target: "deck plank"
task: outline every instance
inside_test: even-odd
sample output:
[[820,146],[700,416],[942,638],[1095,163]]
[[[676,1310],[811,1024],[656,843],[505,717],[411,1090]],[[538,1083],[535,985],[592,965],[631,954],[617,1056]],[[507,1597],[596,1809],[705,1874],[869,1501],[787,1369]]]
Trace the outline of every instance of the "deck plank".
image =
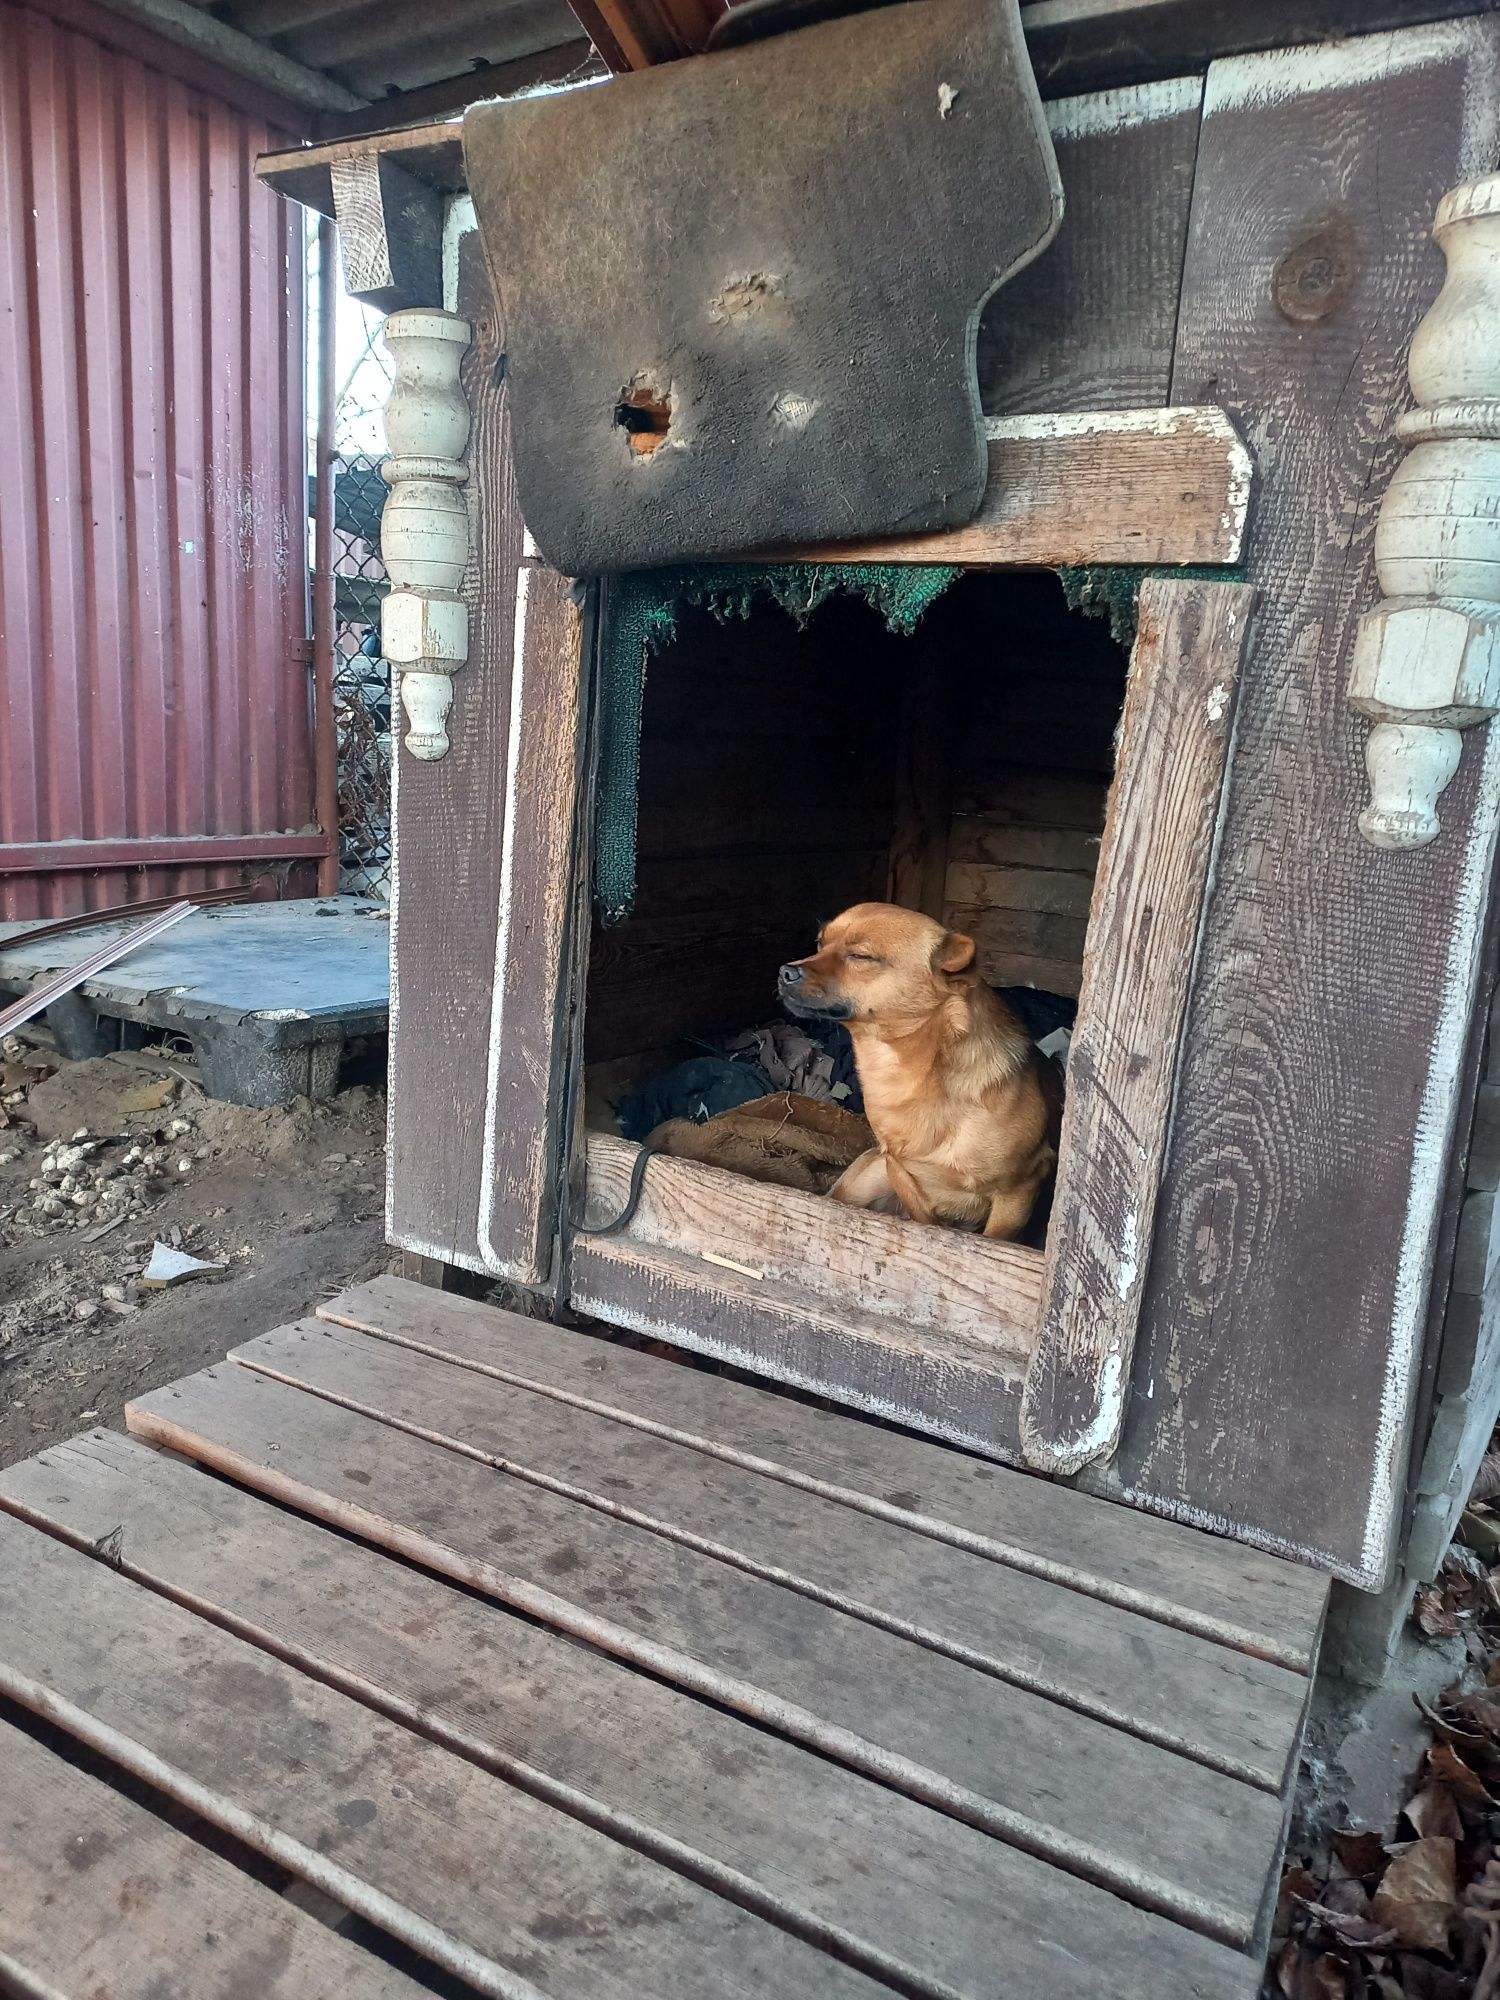
[[1250,1958],[1135,1908],[970,1828],[434,1579],[128,1438],[96,1431],[0,1474],[0,1503],[86,1547],[117,1527],[124,1572],[173,1595],[457,1749],[586,1814],[628,1824],[638,1841],[685,1849],[702,1873],[722,1872],[725,1891],[808,1934],[827,1933],[868,1967],[962,2000],[993,2000],[995,1966],[1003,1963],[1015,1991],[1078,2000],[1250,2000],[1258,1979]]
[[661,1431],[715,1456],[751,1465],[1024,1569],[1308,1673],[1313,1665],[1327,1594],[1326,1578],[1243,1546],[1019,1473],[789,1397],[386,1276],[347,1291],[318,1309],[319,1315],[599,1410],[623,1423]]
[[843,2000],[874,2000],[887,1990],[765,1921],[388,1719],[9,1514],[0,1515],[0,1561],[8,1612],[0,1640],[0,1690],[292,1869],[477,1987],[504,2000],[634,2000],[657,1993],[707,2000],[798,2000],[809,1991]]
[[534,1616],[759,1720],[1054,1862],[1235,1945],[1252,1936],[1281,1826],[1281,1802],[1268,1794],[726,1564],[246,1368],[225,1364],[127,1406],[131,1430],[495,1596]]
[[1266,1789],[1280,1792],[1299,1739],[1308,1681],[1296,1673],[906,1529],[577,1408],[313,1319],[262,1336],[233,1350],[232,1359],[423,1435],[477,1453],[506,1470],[794,1588]]
[[366,2000],[420,2000],[425,1989],[332,1931],[194,1840],[4,1721],[0,1725],[0,1988],[23,1995],[46,1994],[50,2000],[323,2000],[337,1992]]

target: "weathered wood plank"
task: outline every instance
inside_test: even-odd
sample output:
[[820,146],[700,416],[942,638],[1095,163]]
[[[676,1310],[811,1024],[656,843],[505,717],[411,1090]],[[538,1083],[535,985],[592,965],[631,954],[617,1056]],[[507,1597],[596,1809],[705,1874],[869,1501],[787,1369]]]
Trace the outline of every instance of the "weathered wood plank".
[[[1022,0],[1022,25],[1040,84],[1047,93],[1173,75],[1221,56],[1329,40],[1448,18],[1453,12],[1453,0]],[[1472,11],[1491,11],[1492,0],[1478,0]]]
[[408,173],[390,154],[353,152],[330,163],[330,176],[346,290],[384,313],[411,307],[442,305],[442,243],[444,196],[437,187]]
[[[1097,865],[1101,835],[1099,831],[1070,828],[1036,827],[1014,824],[1002,818],[997,807],[994,817],[971,814],[956,816],[951,826],[948,854],[950,872],[957,864],[983,863],[998,867],[1055,870],[1082,873],[1091,880]],[[1103,792],[1098,825],[1102,826]]]
[[0,1881],[0,1985],[19,1996],[45,1995],[47,2000],[161,2000],[166,1993],[214,2000],[319,2000],[338,1991],[378,2000],[416,2000],[425,1990],[146,1810],[0,1719]]
[[898,1320],[826,1299],[802,1286],[710,1264],[699,1254],[612,1238],[575,1238],[569,1253],[568,1296],[576,1310],[821,1395],[889,1421],[909,1423],[938,1437],[1010,1462],[1020,1462],[1019,1404],[1023,1367],[1020,1354],[959,1344],[929,1329],[915,1341]]
[[1138,632],[1122,721],[1118,764],[1093,892],[1078,1019],[1069,1052],[1068,1091],[1046,1264],[1039,1343],[1029,1366],[1022,1408],[1022,1437],[1029,1461],[1045,1470],[1066,1475],[1113,1451],[1120,1433],[1167,1143],[1171,1093],[1223,795],[1224,775],[1255,591],[1243,585],[1147,580],[1141,590]]
[[1264,1662],[905,1529],[568,1405],[439,1363],[365,1335],[313,1320],[257,1338],[231,1351],[236,1362],[448,1446],[834,1606],[1268,1790],[1281,1790],[1300,1731],[1307,1681],[1293,1670]]
[[945,659],[925,648],[903,684],[892,831],[886,900],[942,920],[951,804],[951,679]]
[[568,582],[550,570],[523,565],[516,578],[515,641],[493,983],[480,1234],[487,1269],[526,1286],[545,1283],[551,1273],[567,1062],[569,952],[579,791],[585,743],[584,702],[586,623]]
[[[886,1315],[918,1345],[915,1330],[944,1336],[950,1352],[969,1344],[1015,1357],[1027,1354],[1035,1337],[1042,1272],[1041,1253],[866,1210],[846,1210],[823,1199],[688,1161],[657,1158],[647,1167],[636,1212],[619,1239],[634,1244],[730,1257],[766,1277],[791,1282],[832,1303],[856,1302],[864,1315]],[[596,1133],[588,1141],[588,1217],[595,1225],[623,1210],[637,1151],[633,1143]]]
[[298,147],[261,154],[255,164],[256,177],[286,198],[332,218],[335,214],[332,174],[336,166],[372,155],[390,159],[408,174],[447,194],[462,192],[466,185],[463,171],[460,121],[451,119],[307,147]]
[[1067,200],[1065,223],[1047,253],[1001,288],[982,316],[978,337],[978,368],[982,405],[990,414],[1142,407],[1167,403],[1202,92],[1202,77],[1180,76],[1174,80],[1054,102],[1045,107]]
[[[1261,1900],[1260,1857],[1276,1844],[1283,1810],[1279,1799],[826,1606],[434,1444],[248,1370],[226,1364],[128,1406],[130,1429],[497,1597],[526,1613],[774,1728],[1033,1853],[1232,1944],[1250,1939]],[[1154,1838],[1142,1845],[1142,1806],[1150,1800]]]
[[1019,1990],[1074,2000],[1229,2000],[1251,1994],[1255,1976],[1247,1958],[1159,1919],[777,1737],[289,1513],[126,1437],[95,1432],[0,1474],[0,1503],[84,1549],[121,1526],[121,1567],[389,1714],[668,1861],[685,1859],[732,1898],[910,1987],[970,2000],[991,2000],[996,1963]]
[[954,905],[971,905],[1007,910],[1057,914],[1087,920],[1090,910],[1093,874],[1042,867],[1023,867],[962,861],[949,864],[947,878],[947,896]]
[[486,1087],[498,909],[494,874],[503,836],[513,642],[514,576],[521,559],[521,521],[511,476],[506,392],[496,373],[503,341],[475,237],[466,238],[461,251],[458,307],[475,329],[461,374],[471,410],[470,558],[465,587],[470,612],[471,660],[456,680],[448,754],[438,761],[417,760],[398,744],[392,767],[394,847],[392,896],[387,1236],[401,1249],[482,1271],[479,1226],[487,1122],[480,1112]]
[[925,535],[753,553],[745,561],[877,562],[1058,567],[1081,564],[1227,564],[1239,560],[1252,486],[1252,459],[1227,416],[1216,406],[1053,414],[989,419],[989,480],[975,518],[963,527]]
[[871,2000],[883,1989],[746,1911],[349,1698],[8,1514],[0,1519],[9,1618],[0,1641],[0,1690],[320,1887],[487,1994],[530,2000],[547,1991],[635,2000],[644,1992],[756,1998],[826,1992]]
[[1442,260],[1428,237],[1433,209],[1447,187],[1489,167],[1500,141],[1496,21],[1469,21],[1217,64],[1208,79],[1173,395],[1222,397],[1244,417],[1262,472],[1246,572],[1259,591],[1255,633],[1244,664],[1234,770],[1185,1039],[1120,1472],[1128,1496],[1312,1559],[1369,1588],[1385,1580],[1406,1476],[1409,1414],[1500,793],[1500,743],[1475,737],[1445,798],[1443,836],[1419,854],[1383,854],[1364,843],[1355,824],[1366,795],[1360,738],[1343,699],[1356,620],[1375,595],[1372,548],[1376,511],[1399,448],[1392,438],[1412,332],[1442,283]]
[[617,1344],[533,1323],[474,1301],[433,1295],[396,1278],[380,1277],[319,1306],[317,1315],[561,1398],[833,1497],[1103,1599],[1308,1672],[1314,1660],[1328,1587],[1321,1576],[1237,1545],[904,1435],[814,1408],[784,1394],[678,1365]]

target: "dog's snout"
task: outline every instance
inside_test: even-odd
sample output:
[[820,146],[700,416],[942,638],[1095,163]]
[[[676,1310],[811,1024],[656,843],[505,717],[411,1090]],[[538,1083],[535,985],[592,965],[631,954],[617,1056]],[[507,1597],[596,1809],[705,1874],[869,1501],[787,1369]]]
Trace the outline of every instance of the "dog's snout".
[[779,976],[779,983],[783,986],[796,986],[802,984],[805,978],[805,971],[802,965],[793,962],[781,965]]

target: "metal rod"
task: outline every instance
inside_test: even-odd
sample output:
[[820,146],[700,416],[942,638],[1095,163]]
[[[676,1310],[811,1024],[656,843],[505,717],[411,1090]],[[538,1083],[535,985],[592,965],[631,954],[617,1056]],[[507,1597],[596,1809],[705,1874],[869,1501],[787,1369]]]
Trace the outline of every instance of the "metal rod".
[[10,1033],[93,976],[129,953],[150,942],[194,910],[194,903],[185,900],[128,931],[108,940],[83,959],[59,972],[17,1000],[0,1014],[0,1036]]
[[[46,939],[139,917],[143,919],[173,907],[182,898],[168,896],[98,908],[48,922],[16,933],[0,935],[0,955]],[[243,884],[226,888],[196,891],[190,899],[195,907],[210,907],[250,900],[254,896],[255,884]]]
[[90,872],[181,864],[195,866],[244,861],[278,861],[322,858],[327,845],[320,833],[306,834],[262,834],[221,836],[169,835],[114,839],[89,839],[0,844],[0,876],[62,872]]
[[333,704],[335,629],[333,466],[334,450],[337,280],[337,248],[335,224],[323,217],[318,225],[318,413],[315,466],[314,568],[312,592],[312,642],[314,694],[315,815],[327,844],[318,864],[317,885],[320,896],[337,894],[339,878],[339,819],[336,724]]

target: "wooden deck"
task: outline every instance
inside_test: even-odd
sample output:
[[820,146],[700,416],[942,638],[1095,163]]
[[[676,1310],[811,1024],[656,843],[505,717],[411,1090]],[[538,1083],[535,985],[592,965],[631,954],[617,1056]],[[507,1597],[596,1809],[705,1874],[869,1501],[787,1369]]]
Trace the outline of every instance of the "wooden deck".
[[[1324,1606],[1323,1580],[1267,1557],[780,1394],[384,1279],[130,1407],[130,1437],[96,1430],[0,1474],[0,1882],[0,1985],[68,2000],[176,1995],[251,2000],[475,1991],[519,2000],[873,2000],[890,1990],[940,2000],[1251,2000]],[[310,1886],[350,1913],[335,1931],[306,1911]]]

